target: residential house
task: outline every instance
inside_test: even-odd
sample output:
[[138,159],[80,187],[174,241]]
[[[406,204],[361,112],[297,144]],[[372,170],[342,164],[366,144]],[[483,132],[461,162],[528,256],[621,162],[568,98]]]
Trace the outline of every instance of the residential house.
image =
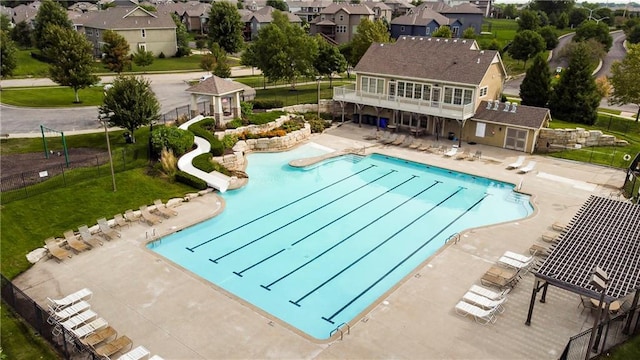
[[11,22],[15,25],[23,21],[29,25],[29,27],[33,29],[36,16],[40,5],[40,1],[38,1],[28,4],[21,4],[17,6],[12,9],[12,13],[10,17]]
[[439,26],[447,26],[451,28],[453,38],[459,38],[467,28],[473,28],[475,33],[479,34],[481,30],[483,18],[481,11],[473,5],[465,3],[451,7],[441,0],[434,2],[426,2],[416,7],[406,15],[395,18],[391,24],[391,35],[394,39],[404,35],[423,36],[430,36]]
[[457,20],[460,24],[458,28],[452,25],[452,29],[453,37],[461,37],[463,32],[468,28],[473,28],[476,34],[480,34],[482,28],[483,16],[484,15],[481,9],[476,6],[469,3],[466,3],[454,6],[449,9],[447,9],[440,12],[451,20]]
[[205,33],[209,30],[207,24],[211,8],[211,4],[197,1],[189,1],[187,2],[166,2],[155,5],[158,10],[176,14],[181,20],[181,21],[185,26],[187,31],[194,32]]
[[319,16],[314,19],[310,22],[310,28],[309,32],[311,35],[320,34],[338,44],[342,44],[351,41],[356,32],[357,27],[362,19],[366,18],[372,21],[375,20],[375,14],[373,10],[367,6],[363,4],[333,3],[322,10]]
[[290,12],[298,16],[305,22],[309,23],[315,18],[320,15],[321,11],[328,6],[334,2],[331,0],[320,0],[318,1],[288,1],[287,4]]
[[384,3],[391,8],[393,17],[401,16],[406,14],[415,7],[415,6],[410,3],[410,1],[402,0],[385,0]]
[[102,48],[104,44],[102,37],[105,30],[112,30],[123,36],[130,46],[130,51],[135,52],[139,48],[152,52],[156,56],[163,54],[168,57],[174,56],[177,51],[176,26],[170,14],[164,11],[150,12],[140,7],[127,7],[115,6],[102,11],[85,13],[82,22],[80,29],[94,45],[94,55],[99,58],[102,54]]
[[381,1],[364,1],[360,2],[373,10],[374,14],[374,20],[382,20],[387,22],[387,23],[391,21],[393,15],[393,11],[391,7]]
[[[250,41],[256,38],[260,29],[265,26],[271,24],[273,20],[273,12],[278,10],[270,6],[266,6],[243,16],[242,15],[241,20],[245,25],[243,33],[245,41]],[[284,12],[282,13],[288,17],[290,23],[294,24],[301,25],[302,21],[298,16],[288,12]]]
[[[493,145],[533,153],[540,128],[544,127],[550,119],[549,110],[527,106],[507,107],[498,102],[497,110],[495,101],[500,99],[506,73],[498,51],[480,50],[475,40],[401,36],[395,43],[372,44],[355,68],[356,84],[334,88],[333,100],[340,106],[341,116],[352,116],[355,122],[404,131],[408,130],[417,135],[431,135],[457,146],[463,142]],[[493,104],[490,110],[487,105],[490,100]]]

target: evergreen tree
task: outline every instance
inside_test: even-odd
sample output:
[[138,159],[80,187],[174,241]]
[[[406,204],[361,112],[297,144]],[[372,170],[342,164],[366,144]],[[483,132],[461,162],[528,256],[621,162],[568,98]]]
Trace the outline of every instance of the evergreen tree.
[[33,34],[37,48],[42,51],[46,48],[51,46],[46,41],[44,36],[45,30],[48,25],[56,25],[66,29],[73,30],[72,24],[68,17],[65,9],[58,3],[51,0],[43,0],[36,15]]
[[29,48],[33,46],[32,31],[29,25],[25,21],[21,21],[10,31],[11,37],[13,41],[15,41],[17,45],[23,48]]
[[189,39],[188,32],[185,25],[175,13],[171,15],[176,25],[176,31],[177,51],[175,57],[181,57],[186,56],[190,54]]
[[227,1],[221,1],[213,3],[210,11],[209,22],[209,38],[211,43],[216,42],[228,53],[234,53],[241,50],[244,42],[242,33],[244,26],[237,8]]
[[226,52],[222,49],[218,43],[213,43],[210,48],[211,54],[214,60],[213,69],[209,70],[215,75],[222,78],[227,78],[231,77],[231,69],[229,65]]
[[591,125],[595,123],[597,116],[597,111],[600,101],[595,81],[591,75],[592,69],[589,60],[589,56],[587,45],[583,43],[579,43],[575,50],[567,69],[562,74],[559,82],[551,96],[549,104],[553,117],[566,121]]
[[102,62],[106,65],[109,70],[120,74],[125,68],[129,67],[131,60],[130,55],[129,57],[130,46],[124,37],[112,30],[106,30],[103,34],[103,40],[104,44],[102,48]]
[[14,42],[9,38],[7,31],[0,31],[0,76],[3,78],[12,75],[14,71],[17,66],[17,62],[16,55],[17,49]]
[[545,107],[549,100],[551,88],[550,82],[551,84],[550,72],[548,64],[542,55],[539,55],[534,58],[533,63],[528,69],[520,87],[520,96],[522,100],[522,104],[525,105],[540,107]]
[[144,67],[151,65],[154,61],[155,59],[152,51],[147,51],[141,47],[139,47],[136,53],[133,54],[133,62],[138,66],[142,67],[144,72]]

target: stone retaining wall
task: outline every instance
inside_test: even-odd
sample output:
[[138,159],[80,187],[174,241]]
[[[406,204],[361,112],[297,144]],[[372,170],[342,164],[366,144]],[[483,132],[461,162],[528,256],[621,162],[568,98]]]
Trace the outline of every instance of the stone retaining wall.
[[241,127],[234,129],[227,129],[223,131],[218,131],[214,133],[220,140],[226,135],[239,135],[246,132],[254,134],[270,131],[277,128],[282,126],[286,122],[296,115],[286,114],[281,116],[277,119],[268,123],[260,125],[250,125]]
[[593,146],[624,146],[629,145],[627,141],[618,139],[612,135],[603,134],[601,130],[587,130],[582,128],[570,129],[555,129],[543,128],[539,134],[537,152],[544,152],[560,151],[566,149],[574,149]]

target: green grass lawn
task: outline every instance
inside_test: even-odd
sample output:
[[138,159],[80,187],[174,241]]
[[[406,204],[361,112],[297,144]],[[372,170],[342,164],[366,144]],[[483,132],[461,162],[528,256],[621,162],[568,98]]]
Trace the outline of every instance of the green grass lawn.
[[17,56],[17,66],[14,72],[13,77],[19,78],[26,77],[34,77],[39,78],[48,76],[48,70],[49,66],[48,64],[35,59],[30,56],[31,52],[37,50],[33,49],[28,49],[24,50],[18,50],[16,54]]
[[[263,90],[259,88],[256,91],[256,100],[278,100],[283,101],[284,106],[289,106],[297,104],[313,104],[318,102],[318,86],[315,84],[297,85],[295,90],[291,90],[289,86]],[[321,99],[331,99],[333,96],[333,88],[329,88],[329,82],[321,82],[320,87],[320,95]],[[350,82],[344,81],[337,81],[333,80],[333,87],[341,86]]]
[[79,90],[79,95],[80,103],[74,103],[75,99],[75,94],[72,88],[57,86],[52,86],[48,87],[9,88],[2,89],[1,103],[10,105],[28,107],[43,107],[48,108],[63,107],[102,106],[104,90],[102,86],[95,86]]
[[32,359],[58,359],[60,358],[52,347],[45,340],[34,333],[30,326],[24,323],[9,310],[7,305],[3,302],[1,306],[0,315],[0,321],[2,325],[0,328],[0,334],[2,341],[2,352],[0,358],[5,359],[25,360]]

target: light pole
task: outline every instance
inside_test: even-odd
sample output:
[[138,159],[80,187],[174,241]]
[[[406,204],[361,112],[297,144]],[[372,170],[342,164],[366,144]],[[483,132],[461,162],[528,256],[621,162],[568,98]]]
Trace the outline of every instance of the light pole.
[[320,82],[323,78],[323,76],[316,76],[317,86],[318,84],[317,103],[317,115],[319,119],[320,117]]
[[110,116],[107,114],[99,114],[98,117],[98,121],[104,126],[108,152],[113,187],[113,191],[116,192],[116,183],[115,178],[113,161],[111,152],[109,135],[108,134],[108,124]]
[[597,266],[595,267],[589,284],[601,292],[599,301],[597,314],[594,321],[594,325],[590,336],[589,343],[586,353],[585,360],[589,360],[594,343],[595,339],[596,331],[599,323],[603,308],[603,303],[605,295],[609,280],[607,273],[603,270]]

